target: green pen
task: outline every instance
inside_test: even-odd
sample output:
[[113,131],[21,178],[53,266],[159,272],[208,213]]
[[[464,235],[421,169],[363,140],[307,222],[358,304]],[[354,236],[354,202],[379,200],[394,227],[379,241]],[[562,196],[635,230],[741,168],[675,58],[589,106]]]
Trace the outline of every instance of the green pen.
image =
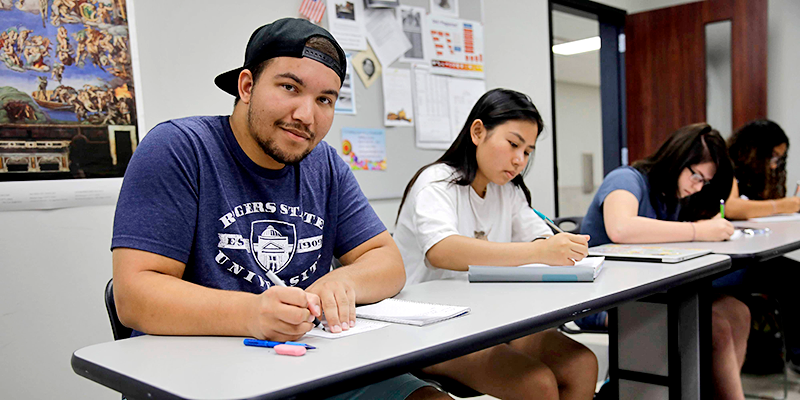
[[725,213],[724,209],[725,205],[725,201],[726,200],[722,199],[720,201],[720,210],[721,218],[725,219]]

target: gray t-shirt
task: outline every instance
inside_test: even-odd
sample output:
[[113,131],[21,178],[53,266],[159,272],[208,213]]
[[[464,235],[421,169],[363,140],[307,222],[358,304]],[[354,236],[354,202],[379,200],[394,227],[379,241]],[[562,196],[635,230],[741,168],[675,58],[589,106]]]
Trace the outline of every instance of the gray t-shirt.
[[589,247],[612,243],[606,232],[603,214],[603,205],[606,197],[615,190],[624,190],[633,194],[639,201],[638,216],[669,221],[677,221],[680,210],[680,204],[673,209],[668,209],[667,205],[660,201],[656,201],[654,205],[651,200],[648,178],[636,169],[628,166],[620,166],[607,175],[594,197],[588,209],[581,225],[581,233],[590,235]]

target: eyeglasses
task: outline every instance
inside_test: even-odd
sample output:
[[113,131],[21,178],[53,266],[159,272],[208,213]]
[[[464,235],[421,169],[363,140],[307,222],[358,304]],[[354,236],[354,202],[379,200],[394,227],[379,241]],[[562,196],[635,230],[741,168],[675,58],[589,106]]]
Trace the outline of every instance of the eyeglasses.
[[706,180],[704,176],[701,174],[693,170],[691,166],[687,167],[692,174],[690,178],[693,182],[698,183],[702,183],[704,187],[708,185],[712,182],[710,180]]
[[787,155],[785,154],[781,156],[777,155],[776,156],[773,152],[773,156],[770,159],[770,165],[774,165],[776,168],[781,166],[785,164],[786,163]]

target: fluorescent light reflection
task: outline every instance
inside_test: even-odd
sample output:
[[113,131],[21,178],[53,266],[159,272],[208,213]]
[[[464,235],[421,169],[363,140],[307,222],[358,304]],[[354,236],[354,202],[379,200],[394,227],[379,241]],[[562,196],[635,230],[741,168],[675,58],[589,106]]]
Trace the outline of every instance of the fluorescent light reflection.
[[555,45],[552,48],[553,53],[561,55],[571,55],[593,51],[599,50],[601,47],[601,40],[599,36],[589,38]]

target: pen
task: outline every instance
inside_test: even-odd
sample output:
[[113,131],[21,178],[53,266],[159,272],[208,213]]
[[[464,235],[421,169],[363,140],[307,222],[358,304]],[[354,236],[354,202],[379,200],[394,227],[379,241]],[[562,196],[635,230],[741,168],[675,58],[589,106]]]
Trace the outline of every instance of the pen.
[[800,180],[798,180],[797,183],[796,189],[794,195],[796,198],[798,195],[799,192],[800,194]]
[[[271,282],[277,286],[284,287],[286,287],[285,283],[275,274],[271,271],[270,270],[266,270],[265,272],[267,277]],[[315,317],[313,321],[314,326],[316,327],[320,326],[321,323],[317,317]],[[324,330],[324,326],[322,329]]]
[[316,349],[316,347],[303,343],[293,342],[289,341],[285,342],[276,341],[272,341],[253,339],[244,339],[244,345],[248,346],[259,347],[272,348],[278,345],[284,344],[289,345],[302,346],[308,349]]
[[725,213],[724,209],[725,205],[725,201],[724,199],[720,199],[720,210],[721,218],[725,219]]
[[547,224],[550,228],[559,233],[564,233],[564,231],[558,227],[555,223],[546,216],[534,208],[532,208],[535,213]]

